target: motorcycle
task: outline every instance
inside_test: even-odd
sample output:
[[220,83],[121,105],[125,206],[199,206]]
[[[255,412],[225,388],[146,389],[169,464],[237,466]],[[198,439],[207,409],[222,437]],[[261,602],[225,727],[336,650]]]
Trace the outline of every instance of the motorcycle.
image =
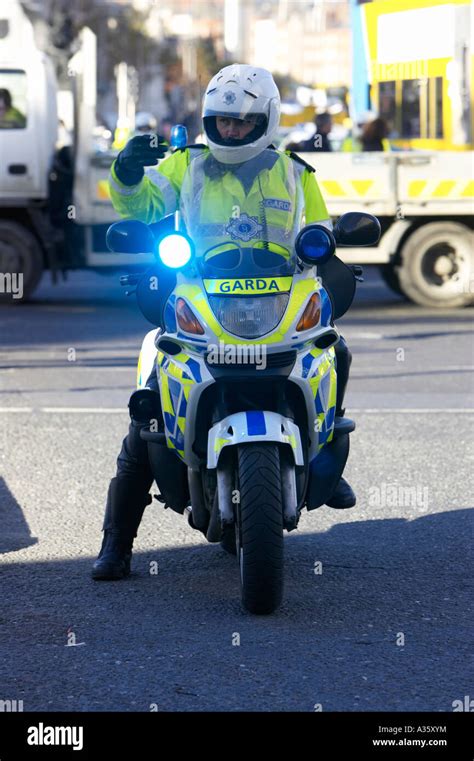
[[[129,401],[130,416],[141,423],[141,436],[147,443],[150,462],[164,505],[187,517],[191,527],[202,532],[209,542],[219,543],[239,560],[242,606],[253,614],[270,614],[282,603],[284,575],[284,532],[296,530],[303,508],[312,511],[329,501],[342,474],[349,451],[349,437],[356,424],[347,418],[335,418],[337,374],[334,347],[340,336],[333,322],[350,308],[360,272],[345,265],[335,254],[336,246],[374,245],[380,237],[380,224],[369,214],[349,212],[340,217],[332,232],[320,224],[309,224],[275,244],[274,236],[254,246],[245,245],[245,236],[255,239],[254,218],[241,214],[216,244],[203,248],[191,233],[188,215],[184,231],[179,216],[171,215],[150,226],[133,219],[114,223],[106,233],[109,250],[121,253],[154,253],[155,263],[147,272],[122,278],[123,285],[135,285],[138,304],[145,317],[156,327],[145,336],[138,363],[137,388]],[[266,159],[266,150],[256,161],[255,173]],[[196,201],[195,192],[189,198],[189,210]]]

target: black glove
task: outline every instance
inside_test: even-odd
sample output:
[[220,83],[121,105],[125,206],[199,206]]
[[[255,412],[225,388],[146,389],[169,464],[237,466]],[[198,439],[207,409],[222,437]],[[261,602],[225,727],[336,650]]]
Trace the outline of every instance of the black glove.
[[130,139],[124,149],[119,153],[115,162],[115,172],[119,180],[126,185],[134,185],[140,182],[144,175],[144,167],[156,165],[159,159],[164,157],[169,146],[164,137],[156,134],[147,134],[134,137]]

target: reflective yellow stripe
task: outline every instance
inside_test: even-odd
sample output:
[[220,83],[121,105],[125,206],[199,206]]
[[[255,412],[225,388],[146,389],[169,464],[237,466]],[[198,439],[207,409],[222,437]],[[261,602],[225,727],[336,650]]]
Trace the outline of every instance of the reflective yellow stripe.
[[177,202],[176,193],[169,179],[159,171],[153,167],[149,167],[145,169],[145,174],[149,179],[158,189],[161,193],[165,208],[164,214],[166,215],[174,212],[177,208]]
[[466,186],[461,194],[462,197],[474,197],[474,180],[471,180]]
[[374,183],[373,180],[352,180],[352,184],[358,195],[365,196],[368,191]]
[[433,193],[433,197],[447,197],[456,184],[456,181],[446,180],[440,182]]
[[339,182],[332,180],[324,180],[320,182],[330,196],[345,196],[346,194],[345,190],[344,190]]
[[136,194],[142,185],[142,181],[132,186],[125,186],[117,179],[115,173],[113,165],[108,179],[109,186],[119,194],[123,196],[128,196]]
[[291,289],[292,277],[278,277],[276,278],[257,278],[235,279],[208,279],[204,280],[204,285],[207,293],[216,294],[214,293],[236,295],[261,294],[277,292],[287,292]]
[[427,185],[427,181],[417,180],[409,183],[408,194],[410,198],[414,198],[420,196]]
[[325,192],[327,198],[339,199],[340,198],[358,198],[379,200],[385,197],[387,193],[386,181],[380,176],[375,179],[371,178],[365,179],[322,180],[320,182]]
[[446,180],[413,180],[408,183],[408,197],[413,199],[418,198],[423,198],[423,200],[446,198],[453,200],[464,198],[470,198],[474,197],[474,181],[458,180],[444,179]]

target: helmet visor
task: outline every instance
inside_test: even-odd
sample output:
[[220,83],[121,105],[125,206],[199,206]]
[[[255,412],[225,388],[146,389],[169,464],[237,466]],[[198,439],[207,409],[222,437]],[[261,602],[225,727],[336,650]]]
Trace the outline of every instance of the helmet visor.
[[[227,113],[219,113],[205,116],[203,119],[205,131],[209,139],[217,145],[228,146],[240,146],[249,144],[259,139],[265,132],[267,128],[267,118],[265,114],[250,114],[244,118]],[[226,137],[221,135],[217,125],[217,117],[224,119],[235,119],[243,123],[252,125],[252,129],[242,138]]]

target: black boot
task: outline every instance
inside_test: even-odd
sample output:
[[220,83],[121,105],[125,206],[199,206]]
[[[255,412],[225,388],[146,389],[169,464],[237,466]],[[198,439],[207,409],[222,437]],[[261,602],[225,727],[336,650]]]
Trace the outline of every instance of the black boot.
[[356,502],[356,496],[348,482],[342,477],[341,477],[337,486],[330,499],[325,503],[329,506],[336,509],[346,509],[355,506]]
[[132,555],[132,545],[145,508],[152,500],[151,496],[145,492],[142,480],[139,476],[135,478],[127,477],[114,477],[109,486],[104,524],[104,537],[99,555],[93,566],[92,573],[92,578],[96,580],[111,580],[122,579],[130,574],[130,563]]

